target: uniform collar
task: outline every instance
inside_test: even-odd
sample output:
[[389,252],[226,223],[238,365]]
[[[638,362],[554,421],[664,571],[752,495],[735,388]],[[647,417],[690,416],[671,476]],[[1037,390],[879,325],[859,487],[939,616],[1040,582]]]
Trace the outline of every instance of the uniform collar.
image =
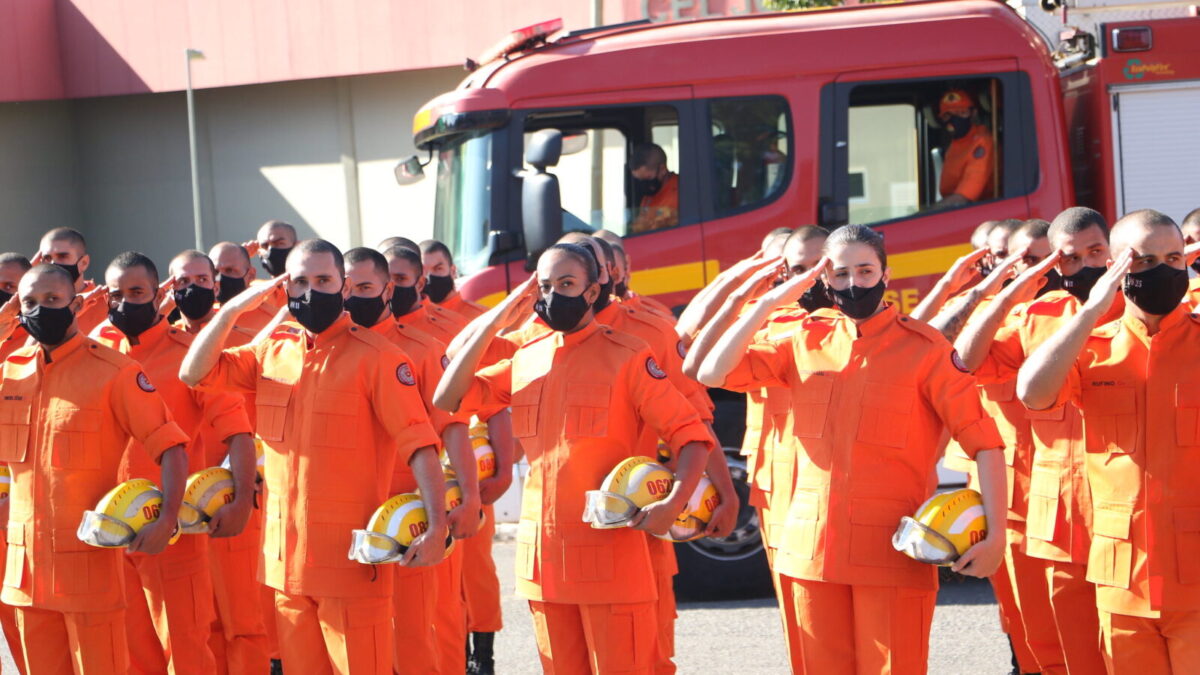
[[599,324],[594,317],[593,319],[587,326],[572,333],[563,333],[556,331],[554,333],[554,339],[557,346],[567,347],[576,345],[589,337],[599,329]]
[[856,326],[852,320],[847,317],[847,325],[853,328],[857,328],[857,335],[864,337],[870,337],[881,334],[885,330],[894,323],[897,317],[897,312],[894,306],[890,303],[885,303],[884,308],[876,314]]
[[[609,325],[612,318],[622,309],[619,303],[611,303],[598,313],[594,314],[593,322],[598,322],[602,324]],[[630,308],[626,307],[624,311],[630,311]]]
[[[310,340],[311,345],[315,348],[329,343],[345,332],[363,330],[358,324],[351,325],[352,321],[348,312],[343,311],[330,327]],[[306,329],[305,334],[307,339],[309,334]]]
[[95,330],[94,334],[114,342],[113,348],[124,353],[130,353],[156,343],[164,336],[170,325],[164,316],[137,337],[136,345],[119,329],[107,319]]
[[83,332],[77,330],[74,336],[69,338],[55,348],[52,352],[48,352],[44,346],[39,343],[36,344],[36,349],[37,355],[44,363],[49,364],[62,360],[67,357],[79,348],[83,344],[84,338]]
[[[399,325],[397,321],[393,320],[392,316],[390,312],[386,312],[383,318],[366,330],[386,336],[390,332],[397,329]],[[363,328],[361,325],[359,329]]]
[[423,318],[421,317],[429,316],[429,312],[425,302],[422,302],[420,306],[414,309],[409,312],[398,317],[394,317],[396,322],[401,323],[413,323],[413,320]]
[[[1181,304],[1174,309],[1160,320],[1158,333],[1155,335],[1161,335],[1173,329],[1188,319],[1190,313],[1187,307]],[[1148,341],[1150,337],[1145,324],[1127,311],[1121,317],[1122,326],[1143,341]]]

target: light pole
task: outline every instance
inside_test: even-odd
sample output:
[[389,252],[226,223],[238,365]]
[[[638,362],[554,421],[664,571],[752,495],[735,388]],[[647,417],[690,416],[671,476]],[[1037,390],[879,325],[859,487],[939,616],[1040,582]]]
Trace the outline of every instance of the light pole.
[[201,220],[201,212],[199,192],[198,166],[195,121],[194,91],[192,85],[191,67],[193,59],[203,59],[205,55],[201,51],[189,48],[185,50],[186,72],[186,103],[187,107],[192,196],[194,225],[195,245],[198,250],[204,250]]

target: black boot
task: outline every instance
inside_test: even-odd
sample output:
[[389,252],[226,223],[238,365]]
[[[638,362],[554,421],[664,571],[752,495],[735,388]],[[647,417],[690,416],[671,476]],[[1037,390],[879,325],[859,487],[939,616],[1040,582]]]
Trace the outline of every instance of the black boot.
[[477,633],[470,634],[470,653],[467,670],[470,675],[495,675],[493,653],[494,633]]
[[270,675],[282,675],[283,671],[282,664],[280,659],[270,659]]

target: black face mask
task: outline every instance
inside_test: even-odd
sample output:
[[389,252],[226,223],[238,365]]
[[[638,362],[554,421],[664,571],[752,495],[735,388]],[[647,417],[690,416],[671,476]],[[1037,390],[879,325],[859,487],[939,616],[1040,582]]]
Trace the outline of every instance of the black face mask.
[[378,323],[386,306],[381,295],[369,298],[353,296],[345,300],[344,305],[345,310],[350,314],[352,320],[357,324],[364,327],[371,327]]
[[338,319],[342,312],[344,304],[344,300],[341,292],[327,293],[311,289],[303,295],[298,297],[289,296],[288,309],[293,318],[305,328],[314,334],[318,334],[326,330]]
[[596,314],[608,307],[611,301],[611,294],[613,291],[614,285],[611,278],[608,282],[600,285],[600,294],[593,305],[593,310]]
[[72,264],[70,265],[58,263],[53,263],[57,266],[63,269],[69,273],[73,282],[77,282],[81,274],[78,264]]
[[400,286],[395,286],[389,302],[390,309],[393,316],[398,318],[411,312],[413,307],[417,302],[419,298],[417,290],[415,286],[406,287]]
[[952,115],[945,126],[949,132],[952,139],[957,140],[966,136],[973,126],[970,118],[965,118],[954,115]]
[[628,292],[628,287],[627,282],[623,281],[615,284],[613,288],[614,294],[619,298],[624,299]]
[[801,308],[810,313],[819,309],[833,307],[834,303],[830,296],[829,290],[822,280],[818,279],[813,286],[806,291],[799,300],[799,304]]
[[223,305],[246,289],[247,285],[244,278],[225,277],[221,275],[217,275],[216,280],[219,285],[219,291],[217,295],[217,300]]
[[1163,262],[1151,269],[1136,273],[1126,274],[1123,284],[1123,292],[1132,303],[1147,313],[1153,315],[1166,315],[1178,306],[1187,292],[1189,283],[1186,269],[1176,269]]
[[651,196],[658,193],[662,186],[662,182],[661,178],[643,179],[634,178],[634,182],[637,192],[645,196]]
[[193,320],[201,319],[212,310],[215,298],[214,289],[204,288],[193,284],[181,290],[174,291],[174,297],[176,305],[182,315]]
[[441,304],[454,289],[454,279],[448,275],[428,275],[425,288],[424,293],[430,300],[436,304]]
[[1039,297],[1045,294],[1053,291],[1062,290],[1063,286],[1063,279],[1060,273],[1054,269],[1050,269],[1044,277],[1045,283],[1037,293],[1035,297]]
[[12,298],[14,294],[4,291],[0,290],[0,307],[7,302]]
[[851,319],[864,319],[872,315],[878,307],[887,287],[881,279],[874,287],[864,288],[852,285],[844,290],[830,289],[834,305]]
[[154,301],[142,303],[131,303],[123,300],[117,307],[109,310],[108,315],[109,321],[124,334],[128,337],[135,338],[153,326],[158,317],[158,311]]
[[583,317],[589,309],[588,303],[582,294],[574,297],[562,295],[554,292],[548,301],[541,297],[534,303],[534,311],[552,330],[564,332],[576,328]]
[[285,272],[285,266],[286,260],[292,248],[273,248],[268,251],[268,256],[261,260],[262,266],[267,273],[273,277],[281,275]]
[[62,343],[74,319],[74,313],[69,306],[60,308],[49,308],[38,304],[32,311],[21,313],[20,322],[34,339],[41,344],[48,346],[54,346]]
[[1062,288],[1082,302],[1086,301],[1093,286],[1106,271],[1106,267],[1084,267],[1074,274],[1061,276]]

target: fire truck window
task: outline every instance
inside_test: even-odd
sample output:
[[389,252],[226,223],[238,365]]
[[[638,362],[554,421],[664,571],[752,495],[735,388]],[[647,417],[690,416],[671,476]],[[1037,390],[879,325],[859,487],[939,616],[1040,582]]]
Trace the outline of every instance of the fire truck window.
[[564,230],[601,229],[622,230],[626,221],[626,203],[621,175],[616,168],[624,165],[627,139],[620,130],[613,128],[564,130],[563,154],[557,166],[549,170],[558,177],[564,217]]
[[772,199],[782,191],[787,176],[790,135],[786,102],[777,96],[733,99],[714,99],[709,104],[713,156],[714,188],[713,195],[715,211],[720,215],[743,210]]
[[996,78],[968,78],[949,80],[883,83],[855,86],[850,95],[847,122],[846,190],[849,222],[871,224],[909,216],[921,212],[966,206],[1001,197],[1002,166],[999,151],[1004,132],[1000,110],[1002,87]]
[[649,138],[645,141],[631,144],[626,164],[631,196],[628,223],[621,234],[639,234],[674,227],[680,224],[680,190],[679,136],[678,115],[674,108],[658,106],[646,109],[646,120],[649,124]]

